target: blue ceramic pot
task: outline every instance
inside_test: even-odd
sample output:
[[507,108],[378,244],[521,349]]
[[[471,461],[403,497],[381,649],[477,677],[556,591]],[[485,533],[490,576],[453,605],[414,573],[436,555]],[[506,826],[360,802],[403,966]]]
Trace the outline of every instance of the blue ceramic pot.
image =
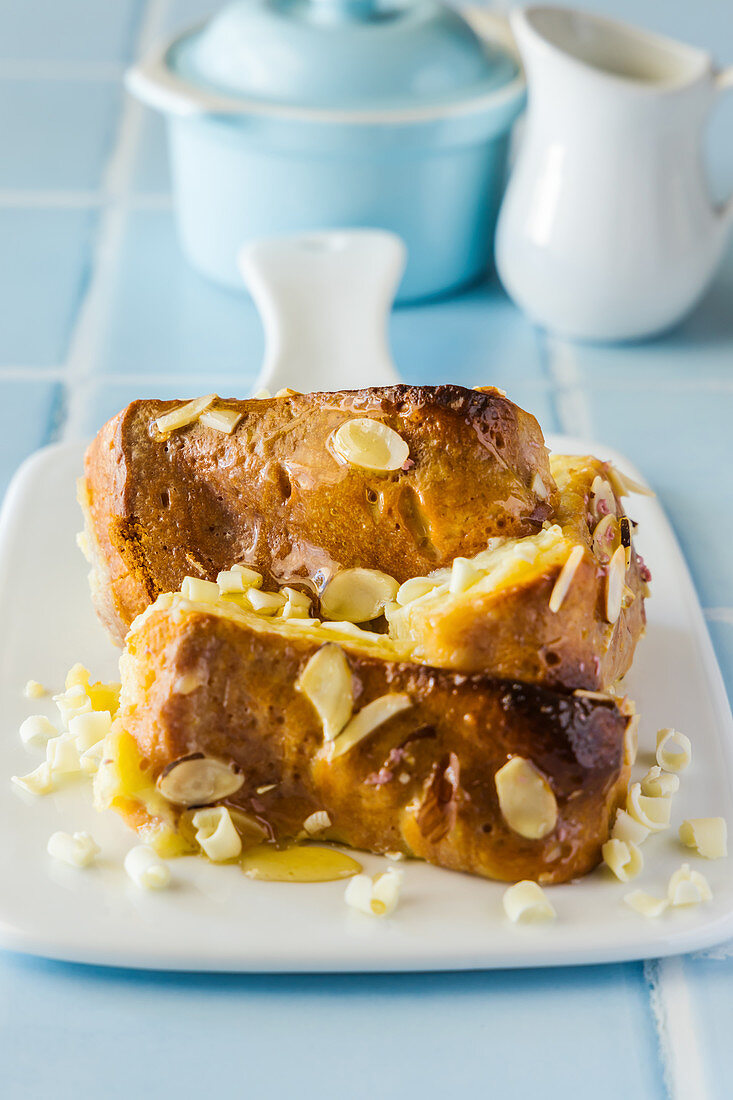
[[505,179],[509,132],[524,103],[524,82],[516,60],[501,42],[501,23],[484,14],[474,16],[473,27],[457,13],[429,0],[238,0],[202,27],[189,31],[127,73],[129,90],[167,116],[178,224],[184,250],[196,267],[218,282],[243,290],[235,259],[242,244],[260,237],[332,228],[374,227],[392,230],[407,242],[409,259],[398,299],[405,301],[441,294],[477,279],[491,262],[495,221]]

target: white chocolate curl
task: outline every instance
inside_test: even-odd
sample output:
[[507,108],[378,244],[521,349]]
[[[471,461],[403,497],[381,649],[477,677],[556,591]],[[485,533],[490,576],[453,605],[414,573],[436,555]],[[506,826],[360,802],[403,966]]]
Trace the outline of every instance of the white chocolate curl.
[[[678,773],[685,769],[691,761],[691,743],[688,737],[673,728],[659,729],[657,734],[656,757],[658,765],[667,772]],[[676,743],[678,752],[672,748]]]
[[404,875],[403,871],[390,867],[386,872],[372,877],[366,874],[355,875],[347,884],[344,897],[347,905],[371,916],[382,917],[390,915],[395,909],[398,903]]
[[512,922],[525,921],[539,921],[550,920],[556,918],[556,912],[554,908],[540,886],[536,882],[529,880],[523,880],[508,888],[503,894],[503,907],[507,916]]
[[682,843],[689,848],[693,848],[703,857],[709,859],[719,859],[727,856],[727,825],[725,819],[721,817],[711,817],[685,820],[679,827],[679,836]]

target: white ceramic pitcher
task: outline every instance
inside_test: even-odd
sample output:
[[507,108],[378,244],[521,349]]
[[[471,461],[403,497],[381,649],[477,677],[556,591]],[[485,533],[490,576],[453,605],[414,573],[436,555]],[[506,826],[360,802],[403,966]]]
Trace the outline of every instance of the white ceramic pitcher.
[[702,161],[703,128],[718,91],[733,84],[733,69],[717,72],[708,53],[602,18],[557,7],[532,7],[512,12],[511,21],[528,77],[529,104],[523,140],[500,214],[496,243],[498,272],[509,294],[535,321],[556,332],[578,339],[609,341],[639,338],[659,332],[679,321],[701,297],[717,267],[733,217],[733,201],[717,209],[710,199]]

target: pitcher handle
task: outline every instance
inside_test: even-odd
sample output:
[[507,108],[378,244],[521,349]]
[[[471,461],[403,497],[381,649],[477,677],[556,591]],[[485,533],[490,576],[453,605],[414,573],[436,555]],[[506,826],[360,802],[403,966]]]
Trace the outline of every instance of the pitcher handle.
[[[715,75],[715,85],[718,92],[721,93],[733,89],[733,65],[719,71]],[[733,224],[733,194],[720,208],[720,213],[722,218],[729,223]]]

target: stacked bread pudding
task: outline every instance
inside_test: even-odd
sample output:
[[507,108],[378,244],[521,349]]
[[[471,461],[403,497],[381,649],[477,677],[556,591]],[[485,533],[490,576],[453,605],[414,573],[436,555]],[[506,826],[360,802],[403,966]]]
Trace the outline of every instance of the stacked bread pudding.
[[116,807],[147,841],[169,854],[194,850],[192,820],[206,807],[226,809],[244,847],[311,836],[506,881],[564,882],[597,865],[617,809],[624,803],[635,749],[635,709],[614,687],[628,669],[643,626],[648,575],[633,546],[633,529],[620,500],[633,487],[615,468],[592,457],[549,456],[537,421],[494,389],[470,390],[450,385],[304,394],[291,391],[260,400],[136,401],[106,425],[89,448],[81,493],[94,604],[110,634],[123,645],[121,705],[96,780],[97,803]]

